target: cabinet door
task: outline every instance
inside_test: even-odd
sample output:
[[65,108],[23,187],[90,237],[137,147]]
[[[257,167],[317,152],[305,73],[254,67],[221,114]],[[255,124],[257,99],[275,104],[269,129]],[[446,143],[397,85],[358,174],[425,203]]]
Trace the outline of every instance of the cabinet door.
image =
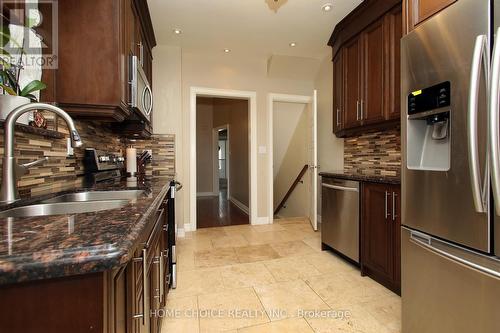
[[384,59],[386,58],[384,52],[384,22],[382,19],[377,21],[367,28],[362,34],[363,52],[362,50],[363,67],[362,88],[361,111],[361,116],[363,124],[369,124],[382,121],[384,120],[384,68]]
[[340,50],[333,59],[333,78],[334,82],[333,87],[333,129],[334,133],[335,133],[343,128],[343,78],[343,63],[342,50]]
[[391,210],[392,193],[390,187],[380,184],[365,183],[363,186],[362,211],[362,234],[361,241],[362,259],[361,265],[369,270],[369,275],[375,275],[375,277],[383,280],[388,283],[393,282],[394,270],[394,242],[392,238],[394,225],[392,222]]
[[389,120],[400,118],[401,106],[400,72],[401,74],[400,63],[400,44],[402,36],[402,11],[401,6],[398,6],[384,17],[385,44],[384,42],[386,53],[390,56],[385,58],[385,65],[386,89],[384,89],[384,97],[387,97],[384,102],[386,113],[385,117]]
[[143,262],[135,259],[141,259],[143,255],[142,249],[137,249],[134,254],[134,260],[131,260],[127,266],[127,301],[128,325],[130,333],[140,333],[144,332],[145,326],[145,318],[142,317],[146,311],[143,300],[145,296],[145,289],[143,275],[144,274],[143,267]]
[[361,126],[360,117],[360,84],[361,80],[360,76],[361,72],[361,54],[360,39],[356,37],[345,45],[343,49],[344,85],[343,84],[344,92],[344,112],[343,116],[344,124],[343,122],[344,128],[351,128]]
[[408,30],[412,30],[421,23],[432,16],[436,14],[458,0],[406,0],[407,12],[407,24]]
[[396,291],[400,292],[401,286],[401,217],[401,195],[400,186],[392,186],[392,201],[391,205],[393,209],[391,213],[393,228],[394,252],[394,284]]

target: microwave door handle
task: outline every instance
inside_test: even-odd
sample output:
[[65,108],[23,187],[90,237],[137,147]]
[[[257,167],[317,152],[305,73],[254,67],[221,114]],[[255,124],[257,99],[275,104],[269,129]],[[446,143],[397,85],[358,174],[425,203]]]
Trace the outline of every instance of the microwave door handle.
[[153,96],[152,91],[149,85],[148,86],[147,84],[146,89],[149,93],[149,100],[150,98],[148,109],[146,111],[147,116],[151,116],[150,115],[152,111],[153,105]]
[[491,76],[489,110],[489,133],[490,131],[489,139],[490,161],[491,170],[492,190],[494,197],[495,210],[497,215],[500,215],[500,157],[499,130],[500,94],[500,27],[496,32],[493,54]]
[[[487,38],[484,34],[476,37],[470,76],[470,85],[469,89],[467,125],[468,147],[469,163],[470,179],[475,209],[477,212],[482,213],[486,212],[483,197],[482,182],[480,168],[478,148],[478,104],[481,70],[483,63],[487,42]],[[489,78],[486,77],[487,83]]]

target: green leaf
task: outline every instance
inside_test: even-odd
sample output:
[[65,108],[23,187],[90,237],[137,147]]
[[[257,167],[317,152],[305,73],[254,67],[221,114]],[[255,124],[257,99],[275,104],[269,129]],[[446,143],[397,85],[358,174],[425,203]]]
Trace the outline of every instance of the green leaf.
[[45,89],[47,87],[46,84],[38,80],[34,80],[24,87],[19,95],[25,97],[33,92]]
[[0,82],[0,87],[5,90],[8,94],[13,96],[17,96],[16,92],[10,87],[7,86],[1,83]]
[[2,25],[0,28],[0,46],[3,48],[9,42],[11,37],[10,34],[10,29],[8,25]]

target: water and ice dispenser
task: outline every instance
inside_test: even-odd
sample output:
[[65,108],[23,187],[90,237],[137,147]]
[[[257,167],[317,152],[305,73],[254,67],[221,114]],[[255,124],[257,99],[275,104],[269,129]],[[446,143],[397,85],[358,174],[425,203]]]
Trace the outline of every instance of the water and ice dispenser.
[[450,169],[451,153],[451,115],[450,102],[451,90],[450,82],[444,82],[434,86],[413,92],[408,95],[407,101],[408,105],[407,126],[407,169],[418,170],[447,171]]

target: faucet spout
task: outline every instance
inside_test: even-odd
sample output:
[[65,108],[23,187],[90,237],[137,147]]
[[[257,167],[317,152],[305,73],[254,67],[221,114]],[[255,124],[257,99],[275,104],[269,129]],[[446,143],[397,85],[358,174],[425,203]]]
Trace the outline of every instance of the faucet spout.
[[17,183],[16,165],[17,167],[14,156],[14,141],[15,123],[20,116],[29,111],[40,110],[50,111],[60,116],[67,123],[70,133],[71,143],[72,147],[81,147],[83,143],[72,118],[63,110],[53,105],[42,103],[30,103],[21,106],[13,110],[6,119],[4,126],[4,143],[5,145],[3,161],[2,184],[0,194],[0,202],[7,203],[13,202],[19,199]]

